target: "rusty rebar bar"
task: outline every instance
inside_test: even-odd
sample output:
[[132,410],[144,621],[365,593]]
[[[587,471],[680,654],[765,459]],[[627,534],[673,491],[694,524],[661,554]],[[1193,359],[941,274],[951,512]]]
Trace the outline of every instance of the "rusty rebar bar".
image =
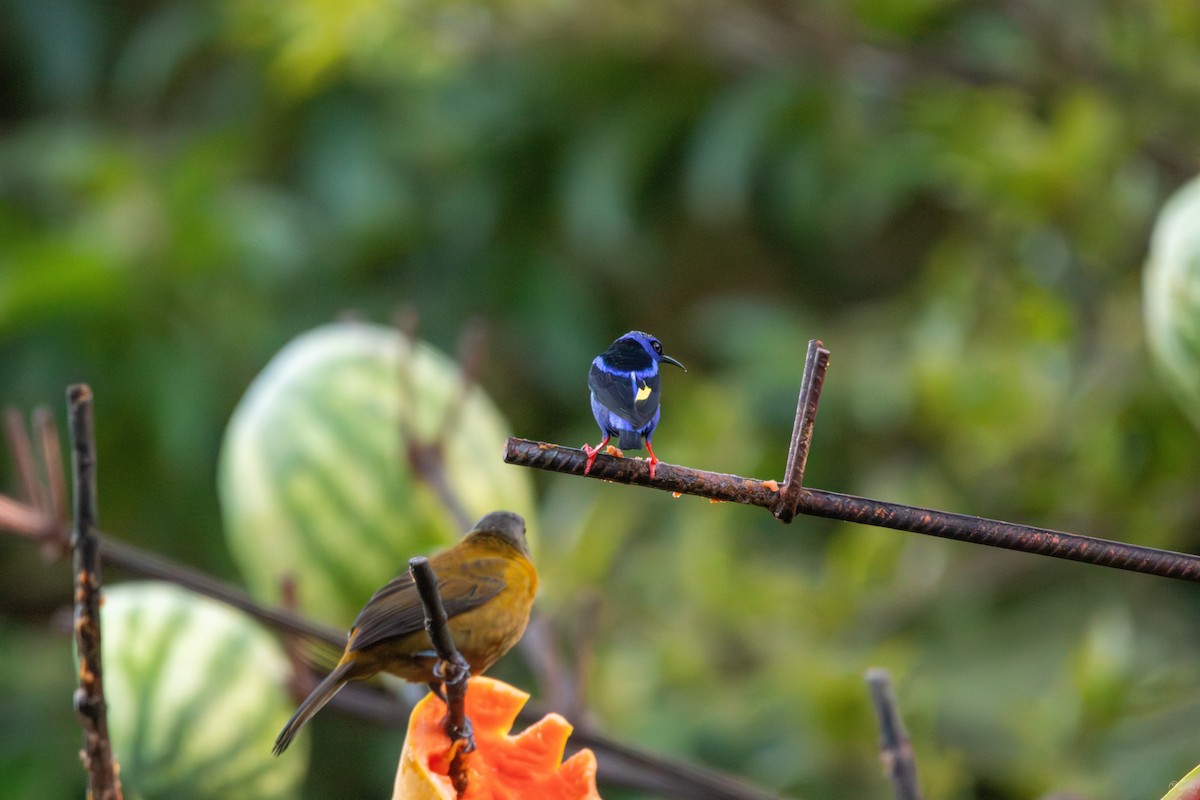
[[784,482],[772,510],[775,516],[787,523],[795,516],[807,458],[811,443],[820,396],[829,362],[830,351],[824,348],[820,340],[814,339],[809,341],[793,432],[790,444]]
[[[801,488],[797,498],[796,513],[922,534],[1165,577],[1200,582],[1200,556],[996,520],[837,493],[819,489]],[[675,493],[688,494],[774,509],[778,490],[776,482],[692,469],[660,462],[653,480],[639,460],[600,455],[586,477],[654,488]],[[579,449],[513,437],[507,440],[503,457],[507,463],[582,476],[587,456]]]

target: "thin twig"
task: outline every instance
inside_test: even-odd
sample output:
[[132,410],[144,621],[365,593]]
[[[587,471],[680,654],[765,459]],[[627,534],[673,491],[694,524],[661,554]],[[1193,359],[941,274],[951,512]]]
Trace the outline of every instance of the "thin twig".
[[466,325],[460,335],[457,363],[460,371],[460,381],[455,394],[446,408],[439,431],[434,440],[440,450],[443,446],[459,422],[468,398],[477,381],[486,347],[486,328],[480,319],[472,319]]
[[6,496],[0,494],[0,529],[5,529],[31,540],[39,542],[43,540],[47,525],[47,519],[43,511]]
[[921,800],[914,752],[911,741],[900,714],[892,689],[888,672],[883,669],[874,668],[867,671],[866,678],[880,731],[880,754],[885,773],[891,779],[896,800]]
[[110,538],[103,538],[101,545],[101,553],[106,564],[125,569],[141,576],[166,580],[227,604],[278,630],[330,645],[340,651],[344,647],[346,639],[345,633],[284,609],[271,608],[258,603],[242,590],[195,569],[171,561],[161,556]]
[[[418,342],[416,334],[420,316],[414,307],[406,306],[395,313],[394,325],[400,333],[407,349],[401,353],[398,362],[398,381],[399,407],[397,423],[402,456],[407,460],[415,477],[430,486],[461,529],[468,529],[472,521],[471,516],[455,491],[446,471],[443,442],[444,427],[429,441],[420,435],[416,421],[417,397],[413,372],[415,365]],[[446,416],[453,414],[453,400]],[[463,395],[468,389],[464,386]]]
[[[125,570],[138,576],[168,581],[236,608],[263,623],[280,631],[327,644],[340,651],[345,645],[345,633],[287,610],[262,606],[242,590],[200,571],[138,547],[118,540],[98,530],[100,556],[103,564]],[[65,551],[68,542],[62,529],[42,511],[0,494],[0,530],[7,530],[35,542],[55,553]]]
[[472,520],[470,515],[454,490],[445,468],[445,461],[442,453],[436,444],[409,438],[406,443],[406,454],[416,476],[434,490],[444,507],[451,515],[460,529],[465,530],[470,528]]
[[[796,513],[940,537],[1164,577],[1200,582],[1200,556],[966,515],[853,496],[817,489],[801,488],[797,503]],[[700,470],[659,462],[656,478],[651,479],[641,460],[598,455],[586,477],[654,488],[674,493],[691,494],[719,501],[728,501],[774,509],[778,483]],[[507,463],[584,476],[586,456],[580,449],[512,437],[507,440],[503,457]]]
[[53,411],[44,404],[36,408],[33,413],[33,425],[40,452],[48,499],[47,509],[52,519],[61,526],[66,524],[69,515],[67,495],[59,434]]
[[571,678],[571,694],[566,708],[570,719],[583,720],[587,718],[589,705],[587,692],[596,655],[595,641],[598,633],[604,597],[601,592],[592,590],[577,598],[579,602],[573,610],[574,624],[572,628],[571,646],[575,654],[572,665]]
[[558,652],[554,621],[546,614],[534,609],[520,641],[520,651],[538,689],[538,694],[548,706],[559,710],[570,719],[575,720],[574,715],[567,712],[572,694],[571,679]]
[[5,410],[5,433],[11,457],[19,477],[23,502],[0,495],[0,526],[37,541],[44,557],[52,561],[61,558],[70,548],[65,480],[57,432],[52,413],[45,407],[39,407],[33,418],[47,473],[48,493],[44,488],[33,452],[33,445],[25,428],[21,413],[14,407]]
[[392,318],[392,324],[406,340],[411,342],[415,341],[420,324],[420,313],[416,306],[409,304],[405,304],[396,309]]
[[[577,725],[572,732],[568,748],[569,753],[588,746],[598,754],[598,780],[656,796],[683,800],[778,800],[778,795],[748,784],[736,778],[713,771],[705,767],[649,752],[604,737],[585,725]],[[540,717],[543,712],[539,709],[529,709]],[[524,711],[519,718],[527,718]]]
[[[294,635],[283,636],[284,649],[291,668],[288,685],[292,695],[300,701],[310,694],[317,682],[305,658],[301,644],[301,638]],[[280,599],[281,609],[288,613],[296,613],[298,609],[298,594],[294,574],[286,573],[280,578]]]
[[106,705],[103,688],[100,604],[101,569],[97,526],[96,465],[92,418],[92,393],[87,385],[70,386],[67,393],[69,409],[75,491],[73,535],[75,601],[74,624],[78,649],[80,687],[75,691],[74,704],[85,731],[84,766],[88,773],[88,797],[97,800],[122,800],[122,791],[108,733]]
[[809,341],[808,348],[798,401],[796,415],[785,474],[785,480],[772,511],[781,521],[788,522],[794,517],[798,506],[804,471],[811,442],[820,396],[829,362],[830,351],[824,348],[820,340],[814,339]]
[[32,444],[21,413],[16,407],[7,407],[4,414],[4,428],[10,451],[20,482],[22,498],[35,508],[45,508],[45,501],[42,485],[38,478],[36,464],[33,454]]
[[425,613],[425,626],[439,659],[435,673],[441,680],[447,707],[444,729],[451,742],[452,757],[449,768],[449,776],[460,798],[467,790],[467,774],[462,756],[475,750],[471,724],[465,713],[465,700],[471,668],[456,647],[449,629],[447,616],[437,583],[437,577],[427,559],[419,556],[409,560],[409,568]]

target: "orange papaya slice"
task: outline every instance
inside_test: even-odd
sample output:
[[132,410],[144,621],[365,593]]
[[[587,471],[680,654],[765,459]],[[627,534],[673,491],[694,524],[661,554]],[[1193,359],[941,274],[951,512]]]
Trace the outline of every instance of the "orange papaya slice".
[[[562,762],[566,742],[573,728],[563,717],[552,712],[517,735],[510,734],[518,713],[530,696],[506,683],[484,677],[473,677],[468,684],[465,711],[473,726],[476,750],[464,756],[468,785],[461,800],[520,800],[527,797],[542,800],[601,800],[596,785],[596,760],[592,750],[584,749]],[[393,800],[456,800],[457,794],[448,775],[451,756],[450,741],[442,727],[447,706],[431,693],[413,708],[394,786]]]

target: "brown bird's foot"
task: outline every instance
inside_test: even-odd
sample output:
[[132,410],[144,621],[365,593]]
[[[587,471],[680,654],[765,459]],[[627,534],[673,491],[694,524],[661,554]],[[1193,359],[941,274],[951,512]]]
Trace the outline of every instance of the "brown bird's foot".
[[447,697],[444,691],[443,685],[439,682],[431,681],[427,685],[431,692],[445,703],[448,703]]
[[447,734],[450,739],[452,744],[452,748],[461,748],[459,752],[464,753],[468,753],[472,752],[477,748],[473,736],[473,728],[470,719],[464,716],[462,727],[452,730],[448,726],[444,724]]

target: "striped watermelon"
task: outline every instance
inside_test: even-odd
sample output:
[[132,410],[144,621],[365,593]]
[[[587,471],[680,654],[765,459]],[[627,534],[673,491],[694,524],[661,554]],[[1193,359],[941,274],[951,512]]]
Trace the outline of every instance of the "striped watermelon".
[[1162,800],[1200,800],[1200,766],[1197,766],[1181,780],[1174,784]]
[[[422,440],[432,438],[461,389],[461,374],[455,361],[422,342],[413,346],[392,327],[349,321],[320,327],[291,341],[258,376],[235,411],[226,434],[219,467],[219,492],[229,545],[252,593],[263,602],[278,603],[281,579],[292,574],[297,581],[301,611],[343,629],[378,587],[407,568],[407,559],[448,544],[465,532],[426,482],[416,479],[401,452],[401,408]],[[510,509],[530,518],[533,511],[532,485],[527,472],[504,465],[500,456],[509,427],[486,395],[473,387],[447,440],[446,461],[455,491],[473,520],[496,509]]]
[[1144,284],[1144,311],[1150,347],[1157,359],[1168,386],[1196,427],[1200,430],[1200,178],[1196,178],[1179,190],[1164,206],[1154,229]]
[[145,800],[203,798],[262,800],[297,797],[307,768],[309,742],[305,739],[286,760],[271,756],[272,741],[291,713],[293,701],[285,692],[291,665],[274,637],[238,611],[170,584],[154,582],[122,583],[105,590],[101,619],[105,686],[110,732],[126,796]]

